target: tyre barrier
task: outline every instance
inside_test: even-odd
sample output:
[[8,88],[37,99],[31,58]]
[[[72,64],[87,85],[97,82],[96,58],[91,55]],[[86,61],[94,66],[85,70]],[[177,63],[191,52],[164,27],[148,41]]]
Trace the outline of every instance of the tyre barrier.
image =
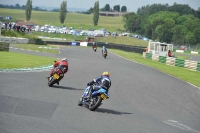
[[197,71],[200,71],[200,62],[198,62],[197,67]]
[[146,58],[148,59],[152,59],[152,54],[150,53],[146,53]]
[[200,71],[200,62],[188,60],[178,59],[177,58],[169,57],[161,56],[153,54],[153,55],[150,53],[143,52],[143,57],[151,60],[157,61],[161,63],[164,63],[168,65],[180,67],[186,68],[190,70],[199,71]]
[[159,56],[159,58],[158,62],[162,63],[166,63],[166,57],[164,56]]
[[143,52],[143,56],[145,59],[146,55],[146,52]]
[[185,60],[185,66],[183,67],[193,70],[197,70],[197,62],[195,61]]
[[182,67],[184,67],[185,63],[185,60],[180,59],[176,59],[175,62],[175,66]]
[[157,61],[159,61],[159,55],[157,55],[153,54],[152,56],[152,60]]
[[166,60],[166,64],[169,65],[174,66],[175,64],[175,58],[171,57],[167,57]]

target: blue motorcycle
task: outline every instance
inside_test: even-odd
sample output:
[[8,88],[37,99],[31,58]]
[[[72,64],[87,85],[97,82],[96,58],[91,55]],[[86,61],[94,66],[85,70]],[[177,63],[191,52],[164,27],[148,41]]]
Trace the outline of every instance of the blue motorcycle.
[[90,87],[94,87],[92,86],[87,86],[84,92],[84,93],[80,99],[78,103],[79,106],[82,106],[83,105],[89,109],[91,110],[89,111],[94,111],[102,104],[102,100],[105,100],[109,98],[108,91],[103,88],[98,89],[100,90],[94,91],[93,91],[91,96],[88,100],[88,98],[86,98],[89,92],[90,88]]

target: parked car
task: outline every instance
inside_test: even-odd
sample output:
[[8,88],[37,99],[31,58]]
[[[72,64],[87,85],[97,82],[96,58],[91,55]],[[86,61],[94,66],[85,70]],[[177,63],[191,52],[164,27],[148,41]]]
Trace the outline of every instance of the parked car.
[[103,34],[94,34],[94,37],[103,37]]

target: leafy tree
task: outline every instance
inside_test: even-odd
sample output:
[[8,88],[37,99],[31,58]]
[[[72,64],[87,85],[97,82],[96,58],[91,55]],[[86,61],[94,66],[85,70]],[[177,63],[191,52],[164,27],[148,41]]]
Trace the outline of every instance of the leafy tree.
[[126,31],[134,32],[138,32],[140,29],[141,17],[138,15],[134,13],[128,13],[130,14],[126,14],[123,18],[123,20],[125,23],[124,27]]
[[105,11],[110,11],[110,5],[108,4],[106,4],[104,8]]
[[92,7],[86,12],[90,13],[93,13],[93,8]]
[[178,45],[183,44],[185,43],[185,35],[187,34],[188,30],[185,26],[181,25],[177,25],[173,28],[172,33],[173,33],[172,42],[175,44],[180,44]]
[[99,1],[96,1],[94,5],[93,12],[93,20],[94,26],[97,26],[98,25],[99,15]]
[[138,8],[137,13],[138,14],[142,16],[147,16],[151,15],[160,11],[168,11],[169,5],[167,4],[162,4],[164,5],[160,4],[153,4],[151,5],[143,6],[140,8]]
[[198,27],[194,30],[194,33],[193,33],[196,39],[197,43],[200,43],[200,26]]
[[50,11],[55,12],[59,12],[59,9],[53,9]]
[[26,12],[26,20],[29,21],[30,21],[31,17],[32,7],[32,0],[27,0],[25,14]]
[[21,9],[25,10],[27,8],[25,7],[27,6],[23,5],[22,4]]
[[122,6],[121,8],[121,12],[127,12],[127,7],[126,6]]
[[187,44],[192,44],[193,45],[197,42],[195,36],[192,32],[189,31],[186,35],[186,38],[185,36]]
[[164,42],[171,42],[172,40],[172,28],[174,27],[175,23],[176,22],[172,19],[170,18],[166,18],[163,20],[163,24],[157,26],[155,30],[156,36],[157,39],[158,37],[159,41]]
[[[155,38],[161,35],[158,35],[155,31],[155,30],[158,25],[162,25],[169,21],[170,22],[172,22],[172,20],[174,20],[180,15],[177,13],[170,12],[166,11],[162,12],[164,11],[160,11],[160,12],[153,14],[149,16],[144,27],[147,29],[144,29],[149,31],[147,32],[151,31],[151,32],[150,36],[147,36],[153,39],[157,39]],[[168,24],[164,26],[167,27],[165,28],[169,27],[169,24]],[[170,20],[166,18],[170,18],[171,20]],[[173,24],[175,23],[171,23]],[[170,28],[172,28],[171,26]]]
[[63,24],[65,20],[67,12],[67,1],[63,1],[60,6],[60,11],[59,9],[60,17],[59,15],[60,20],[60,24],[61,22]]
[[21,8],[19,4],[16,4],[15,7],[16,9],[20,9]]
[[120,12],[120,5],[115,5],[113,8],[114,11],[116,11]]
[[190,7],[189,5],[181,4],[176,4],[175,2],[175,4],[169,7],[168,11],[173,12],[177,12],[181,15],[186,14],[194,14],[195,10]]

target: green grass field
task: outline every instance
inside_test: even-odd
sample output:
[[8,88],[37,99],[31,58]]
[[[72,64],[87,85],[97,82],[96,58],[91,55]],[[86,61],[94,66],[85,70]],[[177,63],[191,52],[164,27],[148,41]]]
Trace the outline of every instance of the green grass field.
[[[76,13],[67,13],[65,21],[65,26],[68,27],[72,27],[77,28],[81,27],[84,29],[94,28],[95,29],[105,28],[109,31],[116,31],[119,29],[124,29],[123,26],[122,17],[108,17],[100,16],[98,26],[93,26],[93,15],[80,14]],[[62,24],[60,24],[59,16],[59,12],[54,12],[36,11],[32,11],[31,21],[30,19],[30,21],[40,25],[50,24],[51,25],[58,26],[62,26]],[[24,20],[26,19],[25,14],[25,10],[12,9],[0,8],[0,16],[12,16],[10,17],[16,18],[20,20]]]
[[48,65],[53,64],[53,61],[56,60],[55,58],[39,56],[32,55],[19,53],[13,52],[6,52],[0,51],[0,58],[1,56],[0,60],[1,64],[0,65],[0,69],[4,69],[19,68],[33,68],[35,67]]

